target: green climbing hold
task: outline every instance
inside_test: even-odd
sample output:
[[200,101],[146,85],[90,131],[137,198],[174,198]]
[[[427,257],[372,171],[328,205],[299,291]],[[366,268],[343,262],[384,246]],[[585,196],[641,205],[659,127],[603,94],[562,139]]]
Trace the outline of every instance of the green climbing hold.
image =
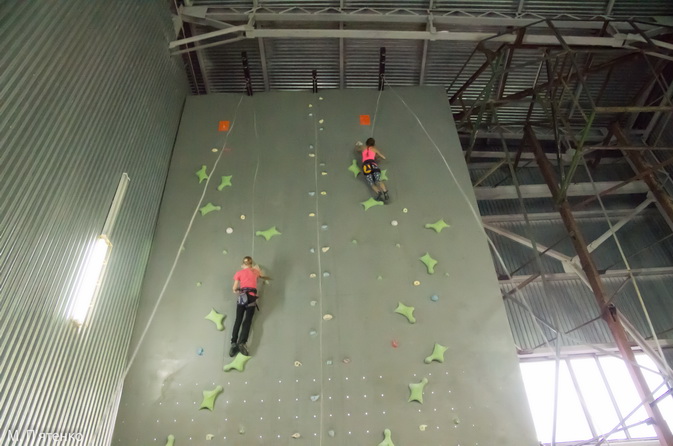
[[395,312],[402,315],[406,317],[411,324],[415,323],[416,321],[415,317],[413,315],[415,308],[411,306],[407,306],[400,302],[398,302],[398,306],[395,310]]
[[167,437],[167,441],[166,446],[174,446],[175,437],[172,434]]
[[448,349],[448,347],[445,347],[435,342],[433,351],[431,355],[425,358],[424,362],[429,365],[432,361],[436,361],[442,363],[444,362],[444,354]]
[[209,177],[206,172],[206,165],[202,165],[201,169],[199,171],[195,172],[199,179],[199,183],[200,183],[204,180],[207,180]]
[[384,203],[380,201],[376,200],[372,197],[368,198],[370,199],[360,203],[364,206],[365,210],[369,210],[368,209],[374,206],[383,205]]
[[201,208],[200,209],[201,215],[204,216],[209,213],[213,211],[217,211],[221,210],[221,206],[216,206],[209,202],[209,203]]
[[226,315],[218,313],[215,309],[211,309],[210,313],[206,316],[205,315],[205,319],[212,321],[216,326],[217,330],[221,331],[225,329],[224,328],[223,322],[226,316]]
[[258,231],[256,232],[256,236],[260,236],[264,237],[267,241],[276,235],[281,235],[281,232],[278,231],[274,225],[273,227],[264,231]]
[[215,389],[208,391],[203,391],[203,399],[201,405],[199,409],[207,409],[213,412],[215,401],[218,395],[223,392],[223,387],[218,385]]
[[354,174],[354,177],[358,177],[357,176],[360,172],[360,170],[355,159],[354,160],[353,158],[352,163],[348,168],[348,170]]
[[226,372],[231,371],[229,370],[235,369],[243,373],[246,364],[248,360],[250,360],[251,356],[246,356],[241,353],[238,353],[232,362],[224,366],[223,369]]
[[428,382],[427,378],[423,378],[420,383],[413,383],[409,384],[410,394],[410,398],[409,396],[408,402],[416,401],[422,404],[423,402],[423,392],[425,386]]
[[435,266],[438,262],[429,255],[429,253],[427,253],[418,259],[426,265],[428,274],[434,274],[434,268]]
[[224,188],[228,186],[231,187],[232,185],[231,181],[232,175],[227,175],[229,176],[222,176],[220,185],[217,187],[218,191],[222,191]]
[[441,219],[436,222],[431,224],[427,224],[426,223],[425,228],[434,230],[438,233],[440,233],[444,228],[448,228],[451,226],[442,219]]
[[391,432],[389,429],[385,429],[384,432],[384,440],[377,446],[394,446],[394,444],[392,441],[391,436]]
[[388,181],[387,173],[387,169],[383,169],[381,170],[380,181]]

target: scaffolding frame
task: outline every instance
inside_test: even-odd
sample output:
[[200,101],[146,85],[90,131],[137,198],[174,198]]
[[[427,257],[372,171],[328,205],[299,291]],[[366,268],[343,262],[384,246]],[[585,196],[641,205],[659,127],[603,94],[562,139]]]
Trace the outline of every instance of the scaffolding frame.
[[[537,259],[538,271],[514,282],[511,272],[501,279],[504,299],[514,299],[523,288],[540,279],[545,287],[548,276],[539,260],[541,256],[548,256],[562,262],[565,272],[578,275],[594,294],[601,314],[563,333],[556,324],[530,312],[537,322],[556,334],[552,339],[544,338],[544,344],[556,343],[557,367],[559,348],[564,337],[584,326],[602,319],[606,323],[638,393],[661,445],[673,446],[673,434],[664,419],[635,359],[632,346],[645,338],[621,314],[613,301],[627,283],[632,282],[640,298],[635,277],[621,248],[620,252],[627,267],[625,280],[612,295],[608,295],[602,282],[603,271],[599,271],[591,254],[596,245],[613,236],[619,246],[616,234],[621,227],[651,203],[655,204],[673,230],[673,199],[660,179],[662,174],[669,185],[670,177],[665,168],[673,163],[673,156],[661,161],[656,154],[670,152],[671,147],[659,147],[666,122],[673,112],[673,77],[670,72],[673,66],[671,52],[656,45],[634,20],[627,21],[633,32],[644,40],[645,44],[625,49],[610,50],[571,46],[552,20],[545,19],[534,23],[539,28],[532,30],[531,23],[508,31],[517,37],[513,42],[499,43],[495,48],[496,36],[479,42],[449,88],[452,92],[458,79],[476,56],[486,59],[450,98],[457,127],[468,140],[463,152],[468,163],[473,161],[477,142],[486,135],[500,140],[504,156],[474,182],[475,188],[506,166],[519,198],[524,220],[530,224],[517,176],[525,152],[531,152],[568,234],[549,247],[538,244],[532,236],[528,238],[499,229],[485,222],[484,229],[529,247],[534,253],[515,272]],[[605,154],[619,150],[636,175],[611,187],[601,190],[572,207],[568,200],[568,192],[578,167],[596,168]],[[636,93],[628,103],[604,105],[613,73],[625,64],[638,61],[648,68],[651,77]],[[643,181],[649,190],[647,200],[613,226],[601,199],[636,181]],[[574,214],[597,200],[611,229],[591,244],[586,243]],[[519,123],[523,129],[516,154],[511,155],[507,143],[517,137],[507,136],[498,119],[500,112],[513,103],[527,109],[525,121]],[[507,78],[530,66],[535,67],[534,83],[529,88],[507,93]],[[524,37],[531,31],[538,32],[542,25],[559,40],[555,46],[524,44]],[[663,355],[647,347],[645,352],[654,359],[663,374],[671,371]],[[553,249],[558,243],[570,239],[577,254],[571,258]],[[538,52],[538,57],[522,64],[516,63],[517,52]],[[601,144],[589,144],[589,137],[601,124],[604,137]],[[612,26],[607,18],[597,36],[602,37]],[[544,132],[549,142],[545,148],[537,135]],[[471,88],[479,78],[484,86],[480,89]],[[650,321],[651,337],[658,339]],[[649,323],[648,311],[641,299],[645,315]],[[554,393],[558,391],[558,370]],[[622,428],[627,429],[625,421],[621,420]],[[555,167],[549,160],[556,157]]]

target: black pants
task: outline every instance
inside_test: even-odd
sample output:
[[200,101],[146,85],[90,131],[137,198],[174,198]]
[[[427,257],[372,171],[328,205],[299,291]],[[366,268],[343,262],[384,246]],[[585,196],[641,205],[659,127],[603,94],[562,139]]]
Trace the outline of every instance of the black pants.
[[[244,344],[247,342],[252,322],[253,317],[255,313],[256,307],[255,305],[247,306],[241,305],[237,305],[236,310],[236,317],[233,329],[231,341],[233,344],[239,343]],[[239,338],[239,331],[242,325],[242,330]]]

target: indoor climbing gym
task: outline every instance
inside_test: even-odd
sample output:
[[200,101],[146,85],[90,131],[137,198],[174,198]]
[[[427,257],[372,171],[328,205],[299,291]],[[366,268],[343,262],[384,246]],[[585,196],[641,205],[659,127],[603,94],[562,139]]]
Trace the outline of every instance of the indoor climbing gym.
[[666,0],[591,0],[586,2],[405,0],[393,2],[342,0],[266,0],[72,1],[61,4],[39,0],[6,6],[0,29],[6,43],[0,62],[0,445],[147,446],[673,446],[673,37],[673,4]]

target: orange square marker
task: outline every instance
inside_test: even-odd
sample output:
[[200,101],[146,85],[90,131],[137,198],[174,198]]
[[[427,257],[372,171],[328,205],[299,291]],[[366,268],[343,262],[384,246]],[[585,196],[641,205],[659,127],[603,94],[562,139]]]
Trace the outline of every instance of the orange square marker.
[[368,115],[360,115],[360,124],[363,125],[370,125],[370,116]]
[[218,131],[228,131],[230,126],[230,121],[221,121],[219,122]]

